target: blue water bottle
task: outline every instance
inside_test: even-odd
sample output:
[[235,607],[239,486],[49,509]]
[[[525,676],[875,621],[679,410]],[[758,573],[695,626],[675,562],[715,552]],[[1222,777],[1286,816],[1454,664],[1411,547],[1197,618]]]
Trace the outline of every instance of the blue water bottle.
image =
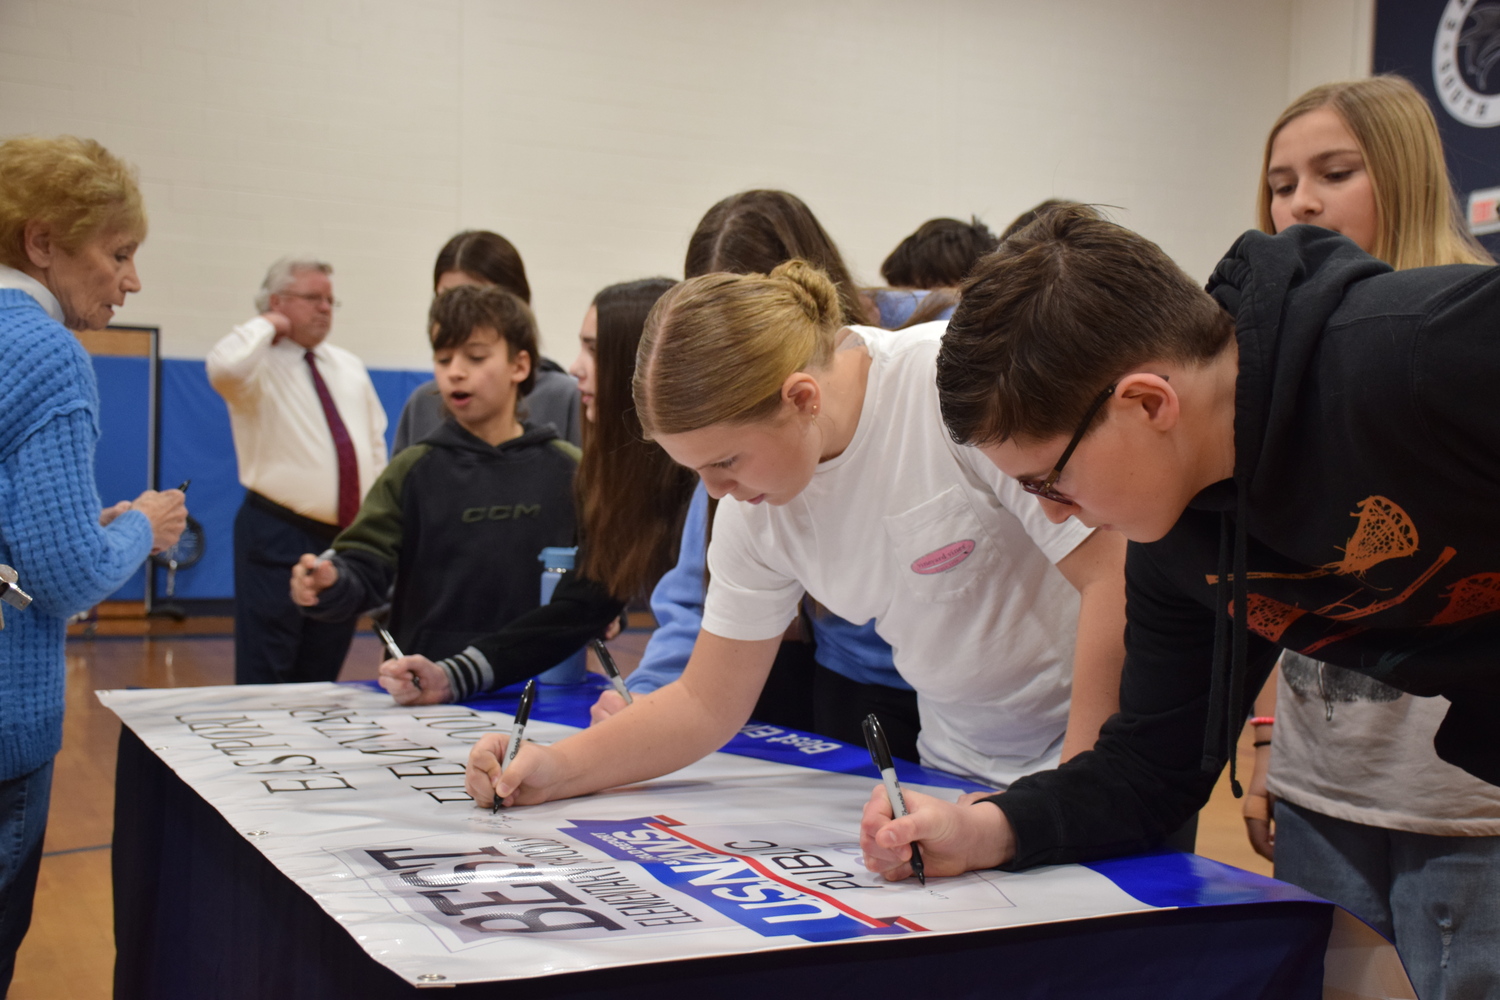
[[[574,568],[577,547],[544,547],[538,558],[543,565],[540,588],[540,604],[546,604],[550,602],[558,582],[564,573]],[[538,675],[539,681],[545,684],[560,685],[577,684],[584,680],[587,673],[585,649],[580,650],[557,665]]]

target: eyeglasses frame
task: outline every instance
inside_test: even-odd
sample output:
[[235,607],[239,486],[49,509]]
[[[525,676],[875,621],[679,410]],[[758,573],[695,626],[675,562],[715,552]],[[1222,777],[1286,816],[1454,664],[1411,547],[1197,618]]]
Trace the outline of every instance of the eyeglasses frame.
[[1099,411],[1115,392],[1118,382],[1110,385],[1095,398],[1056,464],[1046,478],[1040,482],[1028,479],[1016,480],[1025,492],[1062,505],[1075,506],[1074,501],[1057,491],[1055,486],[1072,454],[1083,438]]

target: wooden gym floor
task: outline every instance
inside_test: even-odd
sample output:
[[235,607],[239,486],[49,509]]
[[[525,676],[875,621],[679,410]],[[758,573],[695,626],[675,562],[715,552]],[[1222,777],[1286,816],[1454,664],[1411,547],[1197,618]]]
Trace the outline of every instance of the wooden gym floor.
[[[189,619],[186,623],[101,621],[94,637],[71,636],[67,652],[67,703],[63,747],[56,761],[50,816],[31,929],[19,953],[9,1000],[97,1000],[111,996],[114,954],[110,878],[114,767],[119,724],[114,714],[101,706],[92,693],[99,689],[219,685],[233,683],[233,652],[228,619]],[[1250,851],[1238,808],[1223,779],[1200,818],[1198,854],[1269,875],[1270,865]],[[374,678],[380,658],[378,640],[363,632],[357,636],[340,675],[343,680]],[[622,671],[634,669],[648,634],[634,629],[609,643]],[[1254,760],[1247,735],[1240,746],[1240,760]]]

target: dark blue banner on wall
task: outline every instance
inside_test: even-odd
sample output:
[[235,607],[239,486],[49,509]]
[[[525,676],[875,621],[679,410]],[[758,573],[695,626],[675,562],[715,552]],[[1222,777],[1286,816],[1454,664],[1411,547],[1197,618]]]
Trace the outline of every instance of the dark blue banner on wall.
[[1495,0],[1383,0],[1377,3],[1373,68],[1376,73],[1397,73],[1409,79],[1428,97],[1442,135],[1449,167],[1460,201],[1472,228],[1491,252],[1500,256],[1500,3]]

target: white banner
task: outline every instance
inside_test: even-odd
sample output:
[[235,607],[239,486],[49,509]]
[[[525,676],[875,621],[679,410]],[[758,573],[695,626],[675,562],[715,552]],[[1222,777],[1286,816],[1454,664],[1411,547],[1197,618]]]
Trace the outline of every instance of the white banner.
[[[455,706],[402,707],[369,688],[330,684],[103,691],[98,696],[165,762],[350,933],[372,957],[415,985],[446,985],[916,934],[943,934],[1153,910],[1093,870],[1069,865],[1013,874],[992,871],[890,884],[862,870],[857,822],[874,780],[720,753],[661,779],[581,798],[492,813],[476,807],[462,789],[467,748],[486,731],[509,732],[510,716]],[[553,742],[576,730],[532,719],[526,737]],[[956,790],[912,785],[931,794],[955,799]]]

